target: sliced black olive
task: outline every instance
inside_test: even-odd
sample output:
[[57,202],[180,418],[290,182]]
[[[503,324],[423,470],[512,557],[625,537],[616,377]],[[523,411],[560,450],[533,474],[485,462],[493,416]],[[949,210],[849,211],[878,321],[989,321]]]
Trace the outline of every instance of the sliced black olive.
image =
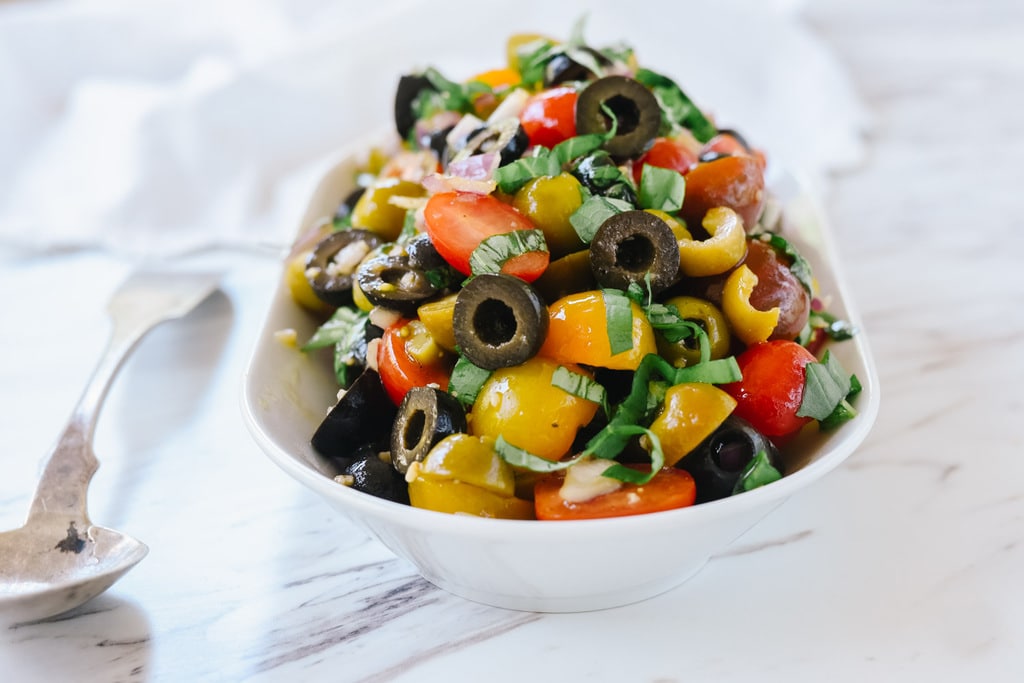
[[578,134],[607,134],[612,128],[612,117],[605,113],[605,107],[609,110],[617,123],[616,135],[604,143],[604,147],[615,160],[621,161],[638,156],[648,149],[657,135],[661,124],[661,109],[654,95],[647,87],[635,80],[624,76],[606,76],[593,82],[582,91],[577,99],[575,121]]
[[617,173],[617,167],[614,161],[607,152],[600,150],[592,154],[575,160],[570,167],[569,172],[591,193],[625,201],[633,205],[637,205],[637,197],[634,189],[621,173]]
[[352,277],[363,258],[382,243],[381,237],[372,232],[361,229],[348,229],[331,233],[317,244],[307,260],[306,267],[306,276],[315,294],[326,303],[336,306],[344,306],[352,303]]
[[422,461],[433,446],[448,435],[467,431],[466,416],[461,404],[452,395],[438,389],[423,386],[410,389],[399,407],[391,438],[391,461],[394,468],[403,475],[413,462]]
[[475,277],[459,292],[454,305],[453,325],[456,342],[464,356],[475,365],[490,370],[518,365],[535,355],[544,341],[548,326],[548,311],[538,292],[529,284],[515,277],[503,274],[483,274]]
[[364,455],[353,462],[342,472],[352,478],[349,485],[356,490],[384,499],[408,505],[408,485],[400,474],[375,452]]
[[424,146],[434,152],[438,160],[443,161],[447,159],[447,150],[448,146],[447,137],[455,126],[448,126],[433,132],[427,137]]
[[396,129],[401,139],[406,139],[413,128],[417,118],[413,106],[418,96],[425,90],[436,90],[431,81],[421,74],[409,74],[401,77],[397,86],[394,105],[394,112]]
[[410,266],[423,270],[431,270],[444,267],[449,264],[439,254],[427,233],[420,233],[406,243],[405,248]]
[[349,458],[361,446],[371,446],[382,450],[387,448],[397,409],[388,396],[377,373],[368,369],[359,376],[322,422],[312,436],[311,443],[315,450],[326,457],[334,459]]
[[677,277],[680,265],[678,242],[670,227],[663,220],[646,211],[634,210],[614,215],[607,219],[596,232],[590,246],[590,262],[595,277],[602,286],[626,290],[632,282],[645,287],[648,280],[652,294],[657,294],[673,283]]
[[556,54],[549,60],[545,68],[544,85],[548,87],[563,83],[575,81],[588,81],[599,75],[590,67],[596,65],[599,70],[613,63],[604,55],[590,47],[584,46]]
[[354,380],[363,372],[367,364],[367,357],[369,344],[372,340],[383,336],[383,329],[375,325],[365,318],[360,326],[349,339],[349,348],[336,350],[335,363],[336,374],[340,383],[343,388],[349,388]]
[[464,145],[450,161],[456,161],[480,154],[495,152],[500,153],[500,160],[499,165],[505,165],[521,157],[529,144],[529,138],[517,118],[505,118],[477,129],[468,136]]
[[429,278],[426,272],[411,265],[406,255],[386,255],[373,258],[360,265],[356,275],[359,287],[369,302],[374,305],[392,309],[408,316],[414,315],[418,306],[436,295],[440,290],[436,283]]
[[740,476],[753,458],[762,450],[766,453],[770,462],[779,472],[783,471],[781,459],[774,444],[742,418],[732,415],[727,418],[712,434],[675,465],[686,470],[694,477],[697,490],[697,503],[719,499],[732,495]]

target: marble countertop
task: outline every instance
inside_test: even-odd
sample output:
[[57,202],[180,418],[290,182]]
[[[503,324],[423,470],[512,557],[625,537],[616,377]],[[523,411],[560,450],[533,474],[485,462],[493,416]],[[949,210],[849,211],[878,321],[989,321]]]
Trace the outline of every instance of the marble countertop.
[[[882,412],[867,442],[836,471],[790,500],[720,554],[689,582],[651,601],[611,610],[577,614],[533,614],[481,606],[443,593],[276,468],[251,441],[239,415],[241,377],[280,269],[274,258],[226,253],[213,256],[227,269],[221,291],[186,318],[156,329],[128,362],[109,396],[95,439],[101,466],[89,493],[92,520],[133,534],[151,546],[150,555],[102,597],[56,620],[0,630],[0,678],[6,681],[248,680],[401,681],[541,680],[644,681],[1018,681],[1024,670],[1024,437],[1017,431],[1024,380],[1024,280],[1021,274],[1024,202],[1017,160],[1024,151],[1024,57],[1017,38],[1024,33],[1024,12],[1017,2],[820,2],[803,10],[809,24],[847,66],[874,119],[864,164],[836,178],[825,200],[851,290],[871,338],[882,390]],[[105,300],[130,267],[109,254],[80,252],[33,257],[0,252],[0,305],[5,321],[0,339],[0,529],[21,524],[40,462],[73,405],[106,338]]]

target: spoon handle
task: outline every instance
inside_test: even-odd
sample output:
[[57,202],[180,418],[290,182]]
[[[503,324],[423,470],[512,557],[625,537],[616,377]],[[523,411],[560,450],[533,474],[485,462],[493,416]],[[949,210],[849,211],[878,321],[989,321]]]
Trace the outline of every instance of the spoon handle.
[[100,409],[116,374],[130,353],[146,333],[160,321],[160,317],[133,318],[113,316],[113,328],[105,349],[65,427],[45,465],[30,508],[29,518],[51,515],[69,516],[78,521],[80,529],[88,525],[87,503],[86,496],[88,486],[99,464],[92,447],[93,436]]

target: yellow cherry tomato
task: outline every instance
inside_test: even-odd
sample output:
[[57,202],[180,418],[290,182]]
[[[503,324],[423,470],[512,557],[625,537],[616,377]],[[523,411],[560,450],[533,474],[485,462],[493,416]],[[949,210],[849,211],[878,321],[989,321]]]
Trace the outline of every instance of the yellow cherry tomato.
[[717,429],[734,410],[736,402],[728,393],[710,384],[694,382],[675,385],[668,389],[660,412],[649,428],[660,440],[665,458],[665,466],[673,466]]
[[716,207],[707,212],[702,221],[702,227],[712,236],[706,240],[694,240],[689,234],[678,241],[680,253],[680,269],[686,276],[699,277],[722,274],[740,262],[746,252],[746,234],[741,220],[734,210],[724,207]]
[[489,518],[530,520],[535,518],[533,502],[511,496],[502,496],[469,484],[454,480],[438,481],[422,478],[417,478],[410,482],[408,488],[410,504],[414,507],[452,514],[466,514]]
[[780,315],[780,309],[776,307],[763,311],[756,309],[750,302],[750,296],[758,281],[757,277],[746,265],[742,265],[730,274],[725,283],[722,295],[722,309],[735,335],[746,345],[750,345],[767,340],[777,325]]
[[[558,460],[569,452],[579,428],[589,423],[598,408],[598,404],[578,397],[552,384],[553,374],[562,363],[546,358],[536,356],[519,365],[494,371],[482,387],[470,411],[469,428],[471,434],[496,438],[500,435],[509,443],[548,460]],[[566,365],[567,369],[577,373],[583,373],[582,369],[572,365]]]
[[394,178],[385,178],[368,187],[356,203],[352,212],[352,226],[362,228],[375,232],[387,241],[395,241],[398,237],[405,222],[406,210],[390,202],[393,197],[422,197],[426,191],[421,184]]
[[584,244],[569,221],[570,216],[582,205],[581,186],[578,180],[570,174],[563,173],[556,176],[544,176],[531,179],[515,193],[512,204],[519,211],[530,219],[538,229],[542,230],[553,259],[584,248]]
[[330,313],[334,307],[321,300],[315,293],[306,275],[306,262],[313,249],[309,249],[292,255],[287,261],[284,275],[285,283],[292,298],[302,308],[319,315],[324,315]]
[[636,370],[644,356],[657,351],[654,332],[642,309],[634,302],[630,302],[632,315],[632,348],[613,355],[608,337],[606,308],[602,291],[589,291],[569,295],[558,300],[549,307],[549,327],[547,336],[538,354],[561,362],[576,363],[613,369]]

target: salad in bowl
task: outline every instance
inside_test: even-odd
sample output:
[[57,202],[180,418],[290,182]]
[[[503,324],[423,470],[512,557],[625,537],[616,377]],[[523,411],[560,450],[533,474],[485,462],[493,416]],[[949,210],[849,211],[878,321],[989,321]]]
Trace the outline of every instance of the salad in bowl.
[[[700,109],[671,77],[642,66],[628,46],[593,47],[577,34],[565,42],[538,35],[514,35],[508,40],[506,64],[455,82],[433,67],[400,76],[395,93],[392,130],[338,164],[318,188],[284,266],[281,286],[247,377],[246,414],[256,439],[286,470],[324,495],[441,586],[486,603],[530,609],[586,609],[639,599],[679,582],[786,496],[838,464],[865,437],[878,407],[873,367],[813,205],[787,176],[774,182],[765,153]],[[525,545],[518,553],[498,551],[504,568],[573,541],[566,563],[593,562],[584,546],[611,547],[624,532],[633,544],[657,545],[673,535],[687,538],[686,558],[662,558],[625,587],[614,565],[604,581],[572,581],[573,569],[554,585],[521,568],[494,579],[495,544]],[[679,551],[636,548],[632,556]]]

